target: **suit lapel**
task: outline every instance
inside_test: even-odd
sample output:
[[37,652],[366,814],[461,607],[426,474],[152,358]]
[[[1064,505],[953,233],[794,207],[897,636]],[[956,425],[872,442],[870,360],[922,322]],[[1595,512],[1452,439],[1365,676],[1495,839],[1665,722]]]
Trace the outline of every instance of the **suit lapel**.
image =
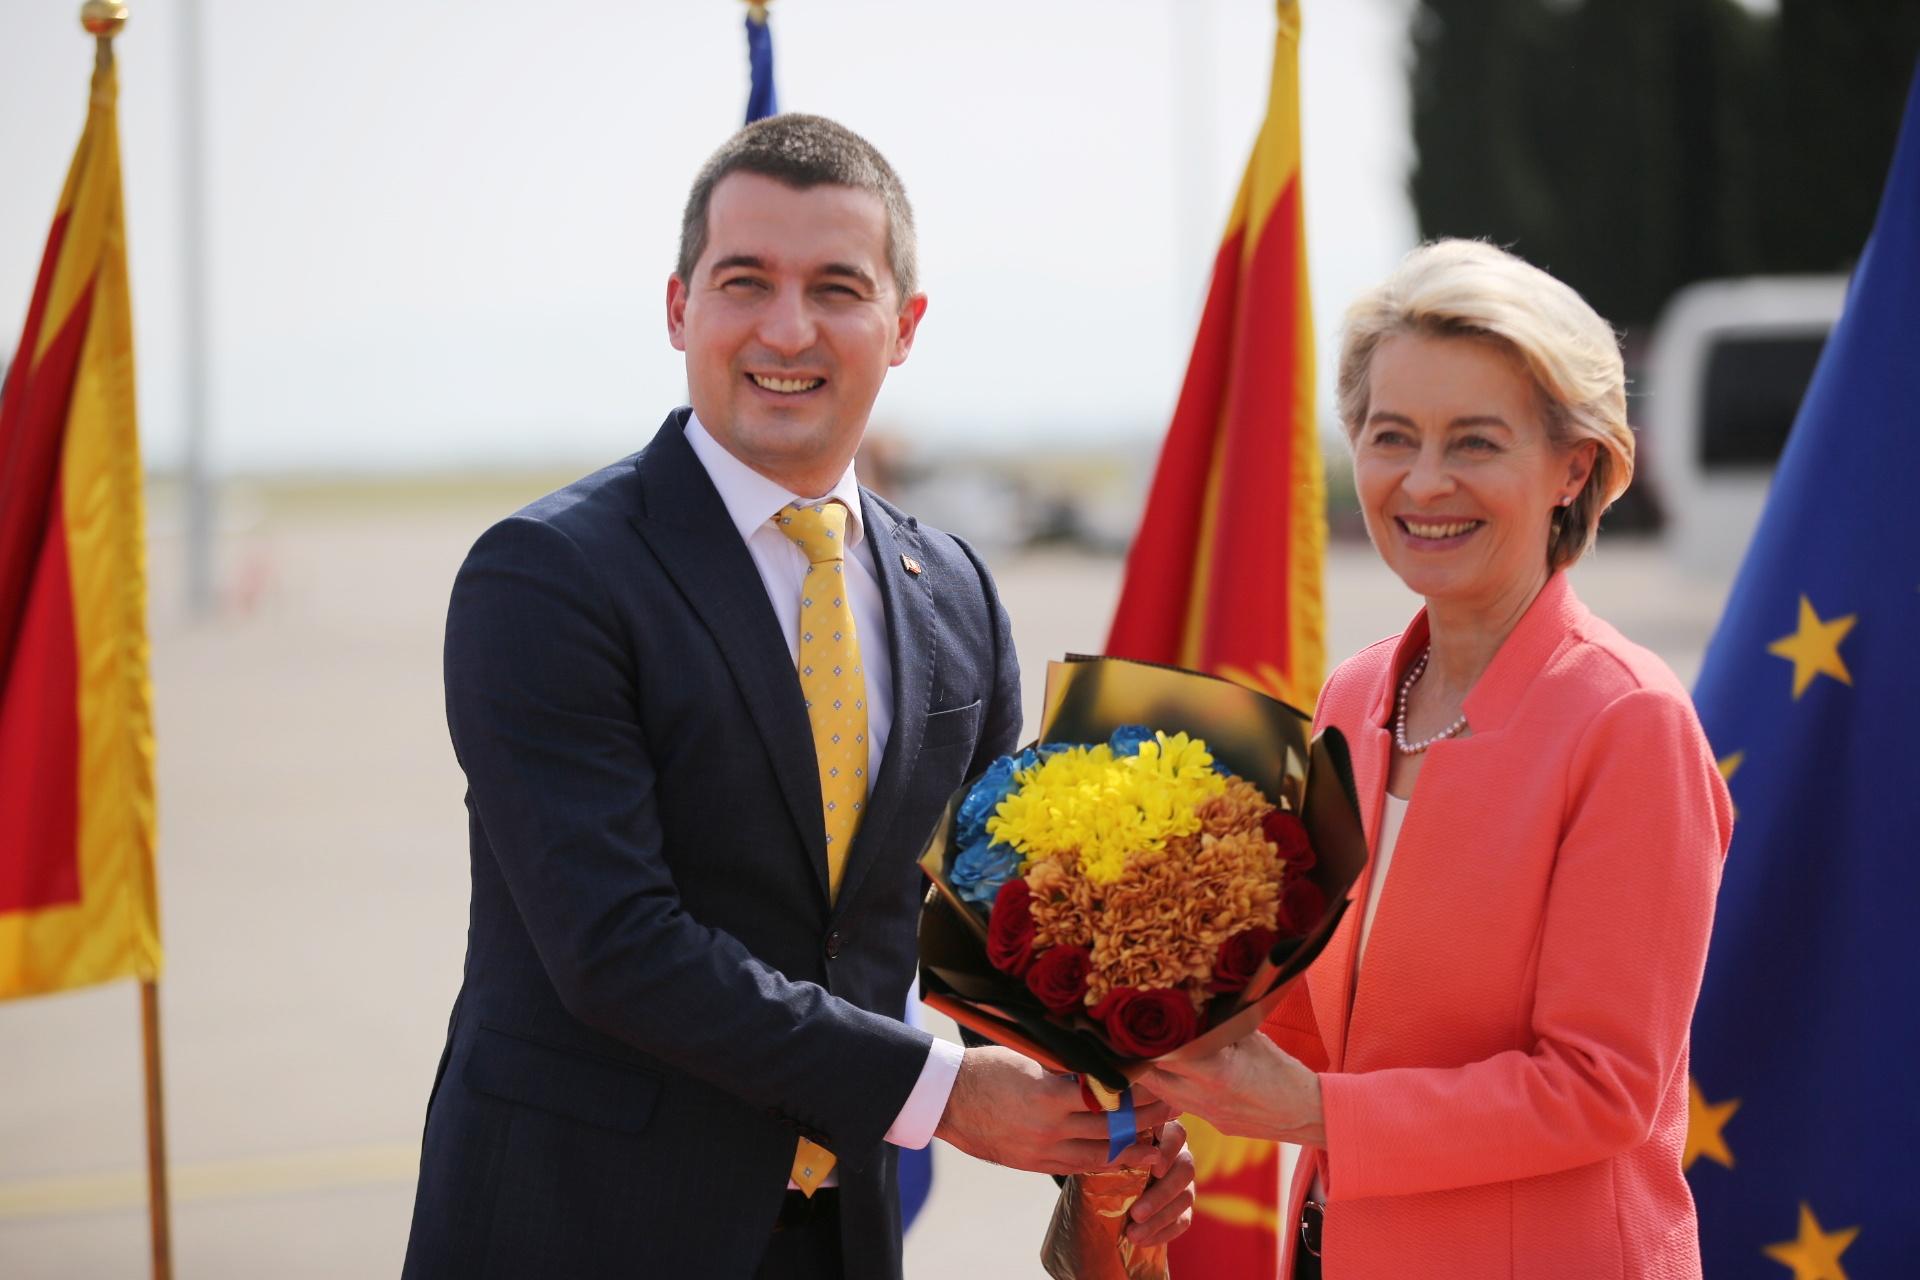
[[[1353,905],[1346,913],[1328,946],[1326,970],[1314,992],[1315,1007],[1337,1011],[1331,1041],[1327,1046],[1333,1070],[1342,1070],[1345,1060],[1353,1003],[1354,979],[1360,931],[1375,865],[1370,855],[1367,869],[1353,887]],[[1358,799],[1370,854],[1377,848],[1379,821],[1384,799],[1391,738],[1386,731],[1370,725],[1350,744]]]
[[686,410],[673,413],[637,463],[646,508],[631,521],[712,637],[732,675],[765,746],[798,835],[810,858],[823,899],[828,893],[824,819],[810,724],[794,666],[756,567],[712,483],[685,438]]
[[888,740],[864,818],[849,855],[849,861],[837,903],[852,901],[862,878],[885,847],[923,741],[934,667],[931,586],[926,576],[907,573],[902,556],[925,558],[911,524],[899,524],[877,503],[863,493],[863,528],[872,550],[886,616],[894,700]]
[[1332,1071],[1345,1069],[1355,994],[1354,988],[1360,931],[1376,865],[1370,854],[1377,849],[1388,776],[1391,765],[1392,739],[1386,726],[1392,713],[1395,676],[1411,653],[1426,644],[1427,630],[1424,612],[1411,624],[1367,700],[1366,720],[1349,742],[1357,798],[1370,857],[1366,871],[1352,888],[1352,904],[1330,941],[1321,961],[1308,971],[1314,1005],[1323,1027],[1331,1031],[1326,1044]]

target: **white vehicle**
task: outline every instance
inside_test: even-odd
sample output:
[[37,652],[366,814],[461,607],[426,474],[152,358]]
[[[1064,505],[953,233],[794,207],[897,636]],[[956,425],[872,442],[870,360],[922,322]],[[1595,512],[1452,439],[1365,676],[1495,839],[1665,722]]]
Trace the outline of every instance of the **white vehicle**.
[[1657,325],[1649,351],[1646,426],[1654,450],[1667,520],[1667,544],[1684,567],[1728,578],[1735,572],[1755,527],[1780,453],[1827,336],[1842,310],[1847,282],[1844,276],[1783,276],[1704,281],[1684,288],[1673,297]]

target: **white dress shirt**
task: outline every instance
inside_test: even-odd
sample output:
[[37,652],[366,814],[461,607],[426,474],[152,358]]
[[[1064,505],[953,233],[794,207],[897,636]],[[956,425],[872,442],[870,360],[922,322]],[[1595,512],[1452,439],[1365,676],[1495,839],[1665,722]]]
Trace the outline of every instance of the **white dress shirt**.
[[[889,635],[872,546],[864,536],[864,512],[853,465],[825,495],[797,495],[743,463],[712,437],[695,415],[689,415],[686,438],[720,496],[755,565],[797,668],[801,587],[808,565],[804,551],[770,521],[786,505],[838,499],[848,508],[846,575],[865,683],[868,712],[869,794],[878,774],[891,727],[894,700]],[[963,1052],[958,1045],[936,1038],[915,1086],[885,1137],[887,1141],[905,1148],[921,1149],[930,1142],[955,1082]],[[838,1176],[831,1173],[823,1185],[835,1185]]]

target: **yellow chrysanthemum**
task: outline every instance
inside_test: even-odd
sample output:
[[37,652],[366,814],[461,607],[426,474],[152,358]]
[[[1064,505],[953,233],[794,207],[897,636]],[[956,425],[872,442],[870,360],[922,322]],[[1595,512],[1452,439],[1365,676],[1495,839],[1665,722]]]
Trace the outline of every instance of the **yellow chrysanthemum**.
[[1226,791],[1226,781],[1213,771],[1211,755],[1202,739],[1158,733],[1153,741],[1141,743],[1138,755],[1115,757],[1109,746],[1075,747],[1054,754],[1016,777],[1017,785],[987,822],[988,834],[1024,855],[1023,871],[1044,858],[1076,856],[1086,879],[1098,885],[1117,882],[1132,855],[1163,849],[1169,839],[1198,832],[1201,822],[1195,811],[1203,801]]

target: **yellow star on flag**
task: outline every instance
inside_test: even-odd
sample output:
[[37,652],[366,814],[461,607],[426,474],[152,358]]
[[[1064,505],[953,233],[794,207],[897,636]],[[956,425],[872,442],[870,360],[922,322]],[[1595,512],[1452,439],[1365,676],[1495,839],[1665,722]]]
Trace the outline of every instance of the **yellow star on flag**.
[[1704,1156],[1728,1168],[1734,1167],[1734,1158],[1724,1139],[1723,1129],[1740,1105],[1738,1098],[1721,1103],[1708,1103],[1696,1081],[1689,1079],[1689,1115],[1683,1159],[1683,1171],[1688,1170],[1699,1157]]
[[1856,623],[1857,615],[1848,615],[1824,621],[1817,614],[1807,596],[1801,595],[1799,603],[1799,622],[1795,633],[1780,638],[1768,646],[1768,652],[1792,662],[1794,666],[1793,696],[1797,700],[1818,675],[1825,674],[1851,686],[1851,676],[1839,654],[1839,645]]
[[[1717,760],[1717,766],[1724,780],[1730,784],[1734,776],[1744,761],[1744,751],[1737,751],[1727,756]],[[1737,820],[1738,816],[1737,806],[1733,806],[1733,815]]]
[[1848,1280],[1847,1274],[1839,1259],[1860,1232],[1857,1226],[1829,1233],[1824,1231],[1807,1203],[1801,1202],[1798,1238],[1794,1241],[1766,1246],[1764,1252],[1771,1258],[1792,1270],[1795,1280]]

